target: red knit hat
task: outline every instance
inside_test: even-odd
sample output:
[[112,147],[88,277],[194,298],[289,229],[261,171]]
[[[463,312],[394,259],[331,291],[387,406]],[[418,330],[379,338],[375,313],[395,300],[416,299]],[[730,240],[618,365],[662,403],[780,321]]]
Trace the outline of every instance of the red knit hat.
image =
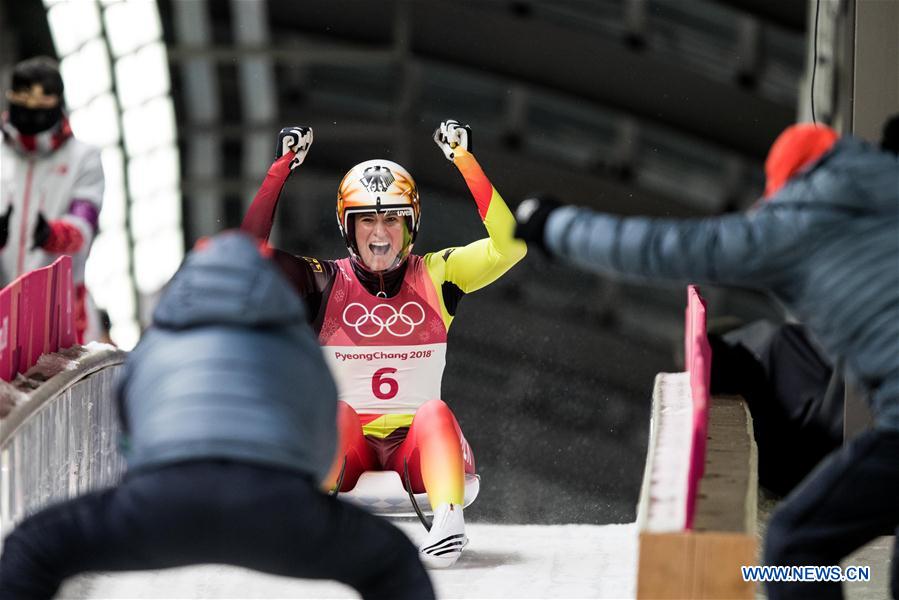
[[790,126],[779,135],[772,145],[765,163],[766,183],[764,198],[769,198],[778,192],[787,182],[794,175],[806,166],[816,161],[833,146],[839,136],[833,129],[827,126],[808,123],[803,123]]

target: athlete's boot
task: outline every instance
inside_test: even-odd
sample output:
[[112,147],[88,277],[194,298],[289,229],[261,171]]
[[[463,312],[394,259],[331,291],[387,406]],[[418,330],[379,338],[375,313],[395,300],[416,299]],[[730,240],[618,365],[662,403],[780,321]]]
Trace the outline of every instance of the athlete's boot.
[[432,526],[427,536],[419,547],[419,554],[424,566],[431,568],[445,568],[453,565],[458,559],[468,541],[465,532],[465,526],[462,505],[444,503],[437,506],[434,512]]

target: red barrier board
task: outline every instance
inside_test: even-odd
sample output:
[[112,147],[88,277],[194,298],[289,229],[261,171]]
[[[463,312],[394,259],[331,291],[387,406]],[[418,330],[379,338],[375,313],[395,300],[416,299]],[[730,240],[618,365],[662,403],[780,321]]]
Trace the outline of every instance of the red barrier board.
[[53,265],[57,266],[59,323],[58,328],[59,333],[58,342],[58,348],[68,348],[76,344],[75,319],[74,290],[71,258],[66,256],[56,261]]
[[48,298],[47,343],[49,348],[53,348],[50,352],[59,349],[59,342],[60,284],[59,268],[60,262],[57,261],[52,264],[48,282]]
[[74,303],[71,258],[65,255],[51,265],[25,274],[0,291],[0,378],[10,382],[18,372],[24,372],[34,365],[42,354],[56,351],[61,347],[69,347],[75,343],[74,320]]
[[692,308],[691,300],[695,286],[688,286],[687,296],[688,300],[685,310],[684,356],[684,372],[691,372],[693,357],[692,345],[694,328],[693,321],[695,317],[695,312]]
[[18,280],[0,291],[0,378],[6,381],[13,380],[18,370],[19,358],[18,313],[20,284]]
[[710,397],[711,351],[707,336],[706,307],[697,287],[690,285],[688,289],[688,299],[685,329],[685,362],[689,373],[693,405],[693,439],[691,451],[691,462],[688,486],[687,512],[686,527],[692,529],[697,494],[700,480],[704,473],[708,424],[708,417]]
[[19,371],[24,372],[34,364],[40,356],[48,350],[49,318],[49,283],[52,273],[52,267],[45,267],[26,274],[21,278],[21,299],[19,315],[19,324],[22,346],[22,352],[19,358]]

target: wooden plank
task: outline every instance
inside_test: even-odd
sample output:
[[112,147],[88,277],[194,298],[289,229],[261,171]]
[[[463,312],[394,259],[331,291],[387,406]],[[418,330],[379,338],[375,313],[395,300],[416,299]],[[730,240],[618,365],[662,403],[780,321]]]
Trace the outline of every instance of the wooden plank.
[[744,400],[737,396],[714,396],[711,401],[709,420],[705,472],[700,484],[694,526],[694,531],[724,531],[754,534],[757,517],[757,449],[754,441],[751,417]]
[[692,534],[683,532],[671,533],[644,533],[639,535],[639,551],[637,581],[637,599],[681,599],[691,597],[693,588],[692,576],[694,569],[694,546]]
[[755,593],[755,584],[742,581],[740,566],[757,564],[757,543],[755,537],[739,533],[681,532],[677,533],[641,533],[640,538],[637,587],[637,598],[662,600],[692,598],[701,600],[752,599]]
[[703,599],[753,599],[755,594],[755,584],[743,581],[740,566],[758,565],[756,537],[744,534],[708,532],[692,534],[695,540],[694,551],[694,568],[693,575],[694,593],[691,597]]

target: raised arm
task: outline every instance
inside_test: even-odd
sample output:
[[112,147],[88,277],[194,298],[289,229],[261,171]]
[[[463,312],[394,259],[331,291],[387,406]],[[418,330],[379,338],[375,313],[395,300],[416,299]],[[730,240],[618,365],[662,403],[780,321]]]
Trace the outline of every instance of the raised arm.
[[[277,206],[283,187],[291,173],[303,162],[313,140],[312,128],[299,126],[282,129],[279,134],[276,156],[242,223],[241,229],[266,242],[269,238]],[[274,248],[271,257],[307,304],[309,321],[314,320],[320,308],[322,291],[326,284],[327,276],[321,264],[316,259],[298,256]]]
[[265,241],[269,239],[280,195],[289,176],[304,160],[314,139],[311,127],[297,126],[282,129],[279,134],[275,160],[270,167],[267,174],[241,224],[241,229]]
[[551,199],[534,198],[523,201],[517,211],[518,237],[582,268],[607,274],[649,279],[731,285],[758,288],[787,287],[792,283],[784,278],[791,272],[787,267],[801,258],[805,232],[804,217],[788,205],[769,204],[754,212],[682,220],[644,217],[621,217],[574,206],[563,206]]
[[434,139],[445,155],[457,167],[464,178],[475,201],[480,216],[487,230],[488,237],[462,247],[447,249],[429,256],[429,260],[445,260],[444,280],[455,284],[461,292],[466,293],[479,289],[494,281],[525,256],[527,249],[523,242],[514,238],[515,220],[507,205],[486,176],[471,151],[471,130],[466,126],[461,126],[457,121],[445,121],[435,132]]

